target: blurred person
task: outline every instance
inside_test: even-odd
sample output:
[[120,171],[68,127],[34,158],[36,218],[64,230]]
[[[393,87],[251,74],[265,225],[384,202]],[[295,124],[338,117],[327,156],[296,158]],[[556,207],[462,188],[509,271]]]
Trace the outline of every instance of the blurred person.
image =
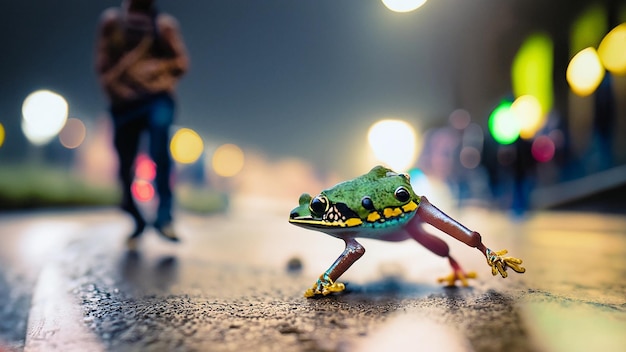
[[149,153],[156,166],[156,189],[159,199],[156,218],[153,224],[158,233],[170,241],[178,242],[179,238],[174,230],[172,213],[173,201],[170,179],[173,166],[169,152],[169,129],[174,119],[175,105],[174,94],[177,82],[187,70],[189,62],[185,46],[176,19],[171,15],[157,11],[154,0],[124,0],[120,7],[110,8],[104,11],[101,16],[97,36],[95,64],[99,79],[109,101],[109,110],[112,117],[114,129],[113,141],[119,161],[119,176],[123,188],[121,208],[133,217],[135,228],[127,240],[128,249],[135,249],[138,241],[146,226],[145,220],[133,199],[131,188],[134,176],[133,165],[137,156],[141,133],[147,132],[149,139]]

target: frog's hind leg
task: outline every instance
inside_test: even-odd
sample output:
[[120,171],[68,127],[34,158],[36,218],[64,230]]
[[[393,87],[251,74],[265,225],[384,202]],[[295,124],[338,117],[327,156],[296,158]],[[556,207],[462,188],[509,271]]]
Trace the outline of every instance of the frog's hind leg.
[[447,276],[439,278],[438,282],[447,284],[447,286],[455,286],[457,280],[461,282],[462,286],[469,286],[467,279],[473,278],[477,277],[475,272],[465,272],[454,258],[449,255],[449,247],[446,242],[424,230],[421,225],[419,225],[412,228],[410,232],[411,237],[415,239],[419,243],[432,252],[437,255],[448,258],[450,265],[452,268],[452,273]]

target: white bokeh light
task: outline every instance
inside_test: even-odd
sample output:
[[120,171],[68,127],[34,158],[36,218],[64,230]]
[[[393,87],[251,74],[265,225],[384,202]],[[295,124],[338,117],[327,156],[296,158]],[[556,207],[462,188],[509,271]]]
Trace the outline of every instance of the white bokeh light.
[[30,142],[36,145],[44,145],[54,138],[61,130],[67,121],[68,113],[68,103],[61,95],[47,90],[40,90],[32,93],[24,100],[22,107],[22,112],[23,118],[21,126],[25,135]]
[[408,170],[414,164],[418,151],[417,135],[415,130],[411,125],[404,121],[398,120],[381,120],[372,125],[368,132],[368,140],[370,147],[378,161],[385,164],[394,170],[400,172]]
[[382,0],[383,4],[389,9],[395,12],[409,12],[415,10],[425,4],[427,0]]

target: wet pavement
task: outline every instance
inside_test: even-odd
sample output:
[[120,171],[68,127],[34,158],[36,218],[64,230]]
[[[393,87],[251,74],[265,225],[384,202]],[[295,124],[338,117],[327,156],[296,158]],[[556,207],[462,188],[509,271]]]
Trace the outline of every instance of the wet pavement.
[[[205,216],[181,214],[178,224],[184,242],[178,245],[164,242],[150,229],[136,254],[123,249],[124,234],[130,230],[130,222],[114,209],[58,213],[38,213],[2,219],[3,259],[25,278],[37,275],[35,289],[25,343],[27,351],[74,350],[131,351],[221,351],[244,350],[272,351],[435,350],[458,351],[557,351],[618,350],[626,344],[626,232],[626,219],[620,215],[604,216],[590,213],[542,212],[514,222],[504,215],[475,208],[454,214],[462,223],[481,232],[485,243],[493,249],[508,248],[511,255],[523,258],[527,273],[520,275],[511,273],[508,279],[493,277],[479,252],[442,235],[461,264],[468,270],[477,271],[479,275],[470,288],[445,288],[436,283],[437,277],[448,274],[447,262],[413,242],[388,243],[363,239],[367,252],[340,280],[348,284],[347,294],[307,300],[301,295],[344,249],[341,240],[288,225],[283,205],[248,204],[258,210]],[[4,339],[15,344],[15,337],[0,335]]]
[[0,352],[4,341],[8,348],[19,349],[23,348],[26,331],[26,324],[31,296],[32,285],[25,284],[24,279],[7,270],[3,264],[0,273],[0,302],[2,302],[0,309]]
[[29,310],[33,291],[42,268],[68,245],[74,238],[78,238],[82,235],[79,224],[88,222],[92,219],[92,215],[85,213],[80,213],[79,218],[75,219],[73,213],[48,211],[33,211],[31,212],[3,212],[0,216],[0,350],[21,351],[24,347]]

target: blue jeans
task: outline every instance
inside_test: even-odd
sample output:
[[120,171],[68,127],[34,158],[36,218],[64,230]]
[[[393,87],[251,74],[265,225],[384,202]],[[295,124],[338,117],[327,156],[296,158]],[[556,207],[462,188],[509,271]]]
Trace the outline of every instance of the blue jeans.
[[110,111],[114,121],[114,145],[118,155],[119,165],[119,175],[123,188],[122,209],[128,212],[134,219],[138,226],[144,226],[145,222],[132,197],[131,188],[134,177],[133,165],[137,156],[140,138],[143,131],[149,133],[149,153],[156,166],[156,191],[159,198],[159,202],[155,226],[164,226],[172,221],[173,196],[170,183],[170,177],[173,167],[169,152],[169,130],[174,118],[175,104],[173,98],[168,94],[159,94],[141,101],[123,106],[112,107]]

